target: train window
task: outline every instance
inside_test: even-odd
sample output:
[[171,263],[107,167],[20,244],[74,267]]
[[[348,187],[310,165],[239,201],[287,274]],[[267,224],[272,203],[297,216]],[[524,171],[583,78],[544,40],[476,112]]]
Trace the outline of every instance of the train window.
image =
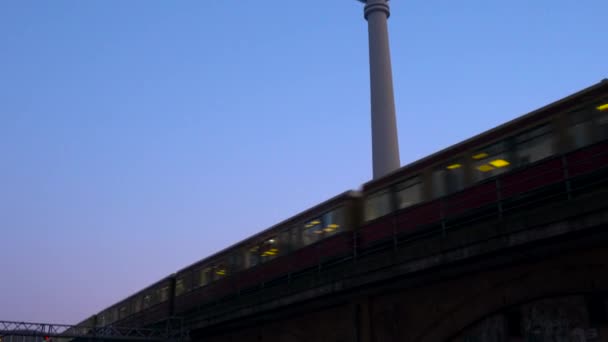
[[278,239],[277,237],[273,237],[264,241],[260,246],[259,252],[263,262],[271,260],[275,258],[279,255],[280,250],[279,249]]
[[436,169],[433,174],[433,193],[435,198],[443,196],[464,189],[464,168],[461,161],[453,161]]
[[175,288],[175,295],[178,296],[182,295],[185,291],[185,287],[184,280],[182,277],[176,279]]
[[207,267],[198,271],[198,286],[204,286],[210,283],[213,279],[213,273],[211,268]]
[[473,180],[477,182],[500,174],[508,170],[512,163],[512,158],[509,156],[506,141],[502,141],[489,146],[488,146],[473,153],[471,157],[472,160]]
[[596,119],[598,129],[598,139],[601,140],[608,139],[608,101],[605,101],[595,107]]
[[315,242],[320,239],[320,235],[323,231],[322,223],[322,219],[320,217],[309,221],[304,224],[304,228],[302,232],[303,232],[301,238],[302,246],[306,246]]
[[300,228],[298,227],[300,226],[296,226],[289,229],[290,240],[291,244],[291,248],[295,250],[295,249],[299,249],[302,245],[301,237],[302,233]]
[[339,233],[344,230],[345,226],[344,217],[344,208],[337,208],[323,215],[322,220],[323,227],[321,236],[326,237]]
[[152,296],[150,294],[146,294],[143,299],[143,307],[144,309],[149,308],[152,304]]
[[225,262],[223,262],[216,264],[214,267],[214,280],[216,279],[220,279],[228,275],[229,274],[228,269],[228,268]]
[[229,255],[228,260],[229,260],[228,267],[235,272],[241,270],[242,268],[242,259],[240,253],[239,253],[234,252]]
[[422,184],[420,179],[421,178],[417,176],[397,184],[396,187],[396,191],[397,203],[398,209],[402,209],[418,203],[422,201]]
[[127,306],[125,306],[123,305],[119,310],[119,319],[121,319],[125,318],[128,314],[127,310]]
[[247,269],[248,268],[253,267],[259,264],[260,262],[260,256],[259,249],[260,251],[260,246],[256,244],[248,248],[247,247],[246,256],[246,260],[245,260]]
[[288,230],[284,230],[279,233],[279,249],[281,253],[281,255],[283,255],[287,254],[290,250],[290,244],[291,246],[290,239],[290,231]]
[[543,125],[516,136],[514,140],[516,145],[515,148],[516,158],[518,166],[524,165],[530,163],[543,159],[553,154],[553,143],[550,125]]
[[104,312],[98,316],[98,322],[100,327],[104,327],[106,324],[106,313]]
[[158,290],[159,296],[158,294],[159,300],[159,302],[164,302],[168,300],[169,296],[169,288],[170,287],[166,286]]
[[591,118],[588,111],[581,110],[569,114],[569,124],[568,131],[573,143],[573,148],[579,148],[588,145],[592,143],[592,132],[593,126]]
[[379,217],[386,215],[392,211],[391,198],[391,194],[388,189],[384,189],[375,193],[371,195],[366,199],[364,209],[364,213],[365,221],[370,221]]
[[141,296],[137,296],[134,301],[134,312],[136,313],[140,311],[141,311],[142,307],[142,298]]
[[342,232],[345,227],[343,208],[337,208],[309,221],[304,224],[301,237],[302,246],[305,246],[314,243],[332,235]]

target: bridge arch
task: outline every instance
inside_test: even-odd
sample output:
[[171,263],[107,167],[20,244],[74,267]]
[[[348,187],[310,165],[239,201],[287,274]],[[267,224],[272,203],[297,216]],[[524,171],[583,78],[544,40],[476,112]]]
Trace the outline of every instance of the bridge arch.
[[[478,336],[486,337],[478,340],[494,341],[486,336],[489,330],[501,326],[505,329],[504,334],[517,337],[517,329],[522,335],[539,334],[547,335],[550,323],[557,330],[553,333],[564,335],[568,324],[572,325],[567,333],[573,335],[584,333],[592,335],[602,326],[606,326],[606,293],[608,293],[608,252],[604,249],[597,249],[554,258],[532,265],[515,267],[494,272],[485,280],[475,276],[457,280],[453,282],[486,282],[481,286],[470,286],[468,291],[459,291],[461,299],[429,320],[416,337],[412,336],[404,340],[419,341],[475,341]],[[549,322],[553,318],[562,319],[561,323]],[[572,319],[580,321],[576,324],[572,323]],[[499,339],[495,341],[507,341],[507,339]]]

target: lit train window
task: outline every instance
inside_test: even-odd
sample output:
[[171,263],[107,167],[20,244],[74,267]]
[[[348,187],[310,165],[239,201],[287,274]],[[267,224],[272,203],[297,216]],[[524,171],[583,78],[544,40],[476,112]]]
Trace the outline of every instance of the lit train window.
[[279,242],[277,237],[273,237],[264,241],[261,245],[259,249],[259,252],[263,262],[266,261],[271,260],[279,256]]
[[513,162],[507,150],[507,141],[502,141],[486,147],[475,152],[471,155],[473,175],[473,181],[480,181],[492,177],[507,171],[511,167]]
[[396,189],[397,205],[398,209],[402,209],[418,203],[422,201],[422,185],[420,177],[413,177],[396,185]]
[[304,228],[303,233],[301,237],[302,245],[305,246],[313,243],[319,240],[320,236],[323,232],[322,221],[320,217],[309,221],[304,224]]
[[464,169],[462,161],[453,161],[436,169],[433,174],[433,191],[434,197],[439,197],[464,189]]
[[371,195],[365,200],[364,213],[365,221],[370,221],[385,215],[392,211],[391,200],[390,192],[386,189],[375,193]]
[[549,125],[544,125],[518,135],[514,140],[516,145],[515,148],[515,153],[518,166],[524,165],[530,163],[543,159],[552,155],[553,153],[553,136],[551,133],[551,129]]
[[322,216],[322,223],[323,227],[322,229],[323,233],[321,234],[324,238],[338,233],[345,229],[344,224],[345,226],[344,217],[344,208],[338,208],[327,213]]
[[313,243],[343,231],[344,227],[344,216],[342,208],[337,208],[322,215],[306,222],[302,230],[301,239],[301,246],[305,246]]
[[598,140],[603,140],[608,139],[608,99],[601,102],[595,106],[595,111],[596,120],[598,128]]
[[214,280],[223,278],[229,274],[229,271],[227,266],[225,262],[223,262],[216,264],[213,268],[213,278]]

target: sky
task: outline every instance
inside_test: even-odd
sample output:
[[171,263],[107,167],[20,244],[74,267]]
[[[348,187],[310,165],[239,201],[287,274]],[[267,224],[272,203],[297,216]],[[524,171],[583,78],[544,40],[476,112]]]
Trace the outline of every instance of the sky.
[[[353,0],[291,1],[211,0],[70,0],[1,0],[0,9],[0,320],[64,323],[76,323],[188,265],[348,189],[356,189],[372,178],[367,27],[361,3]],[[608,77],[608,47],[606,43],[608,0],[514,0],[510,1],[392,0],[389,25],[401,163],[406,164],[559,99]]]

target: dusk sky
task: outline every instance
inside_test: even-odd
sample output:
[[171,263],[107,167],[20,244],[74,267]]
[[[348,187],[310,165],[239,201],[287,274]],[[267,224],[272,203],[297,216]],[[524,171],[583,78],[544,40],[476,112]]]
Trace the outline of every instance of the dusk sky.
[[[367,24],[363,18],[363,5],[355,0],[296,1],[210,0],[71,0],[1,0],[0,9],[0,320],[77,323],[161,278],[345,190],[358,188],[372,176]],[[392,0],[389,25],[401,160],[403,165],[608,78],[607,0],[570,0],[454,1]]]

